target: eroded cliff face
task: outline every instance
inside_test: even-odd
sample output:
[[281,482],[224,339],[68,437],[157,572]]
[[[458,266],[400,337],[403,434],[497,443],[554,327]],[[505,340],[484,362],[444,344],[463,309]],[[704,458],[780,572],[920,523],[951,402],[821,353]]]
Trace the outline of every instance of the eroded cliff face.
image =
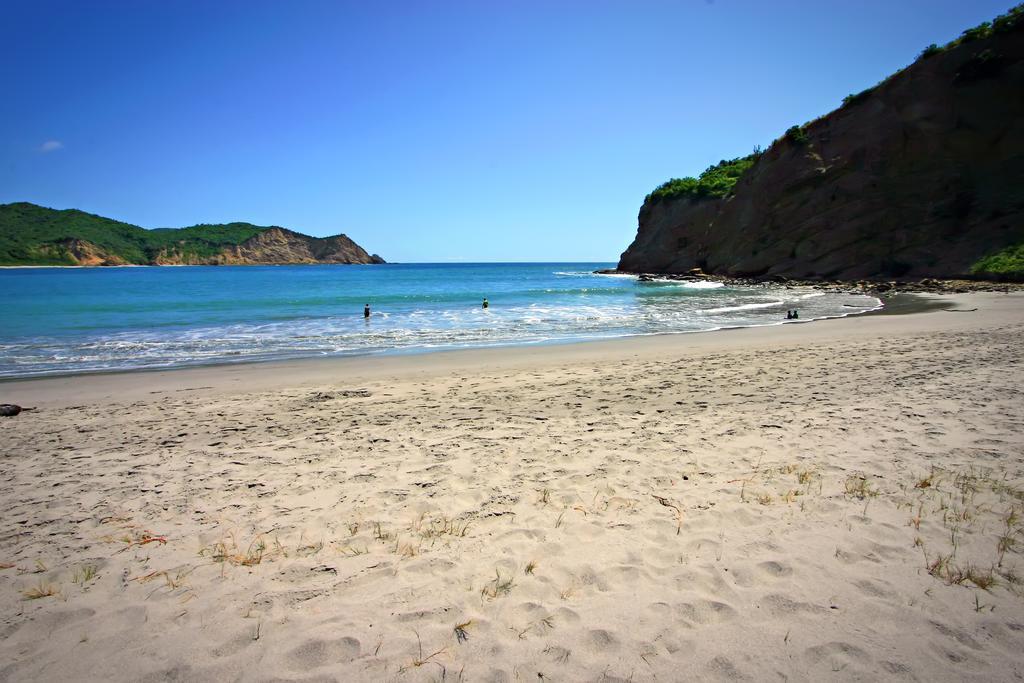
[[52,243],[40,245],[37,251],[40,254],[63,260],[67,260],[76,265],[89,266],[96,266],[125,265],[126,261],[118,256],[110,253],[98,246],[85,240],[69,238]]
[[805,126],[806,142],[783,138],[775,142],[741,178],[730,196],[719,199],[648,200],[640,209],[637,238],[622,255],[618,269],[630,272],[682,273],[696,267],[720,275],[850,279],[963,275],[976,260],[1024,239],[1024,33],[1017,31],[963,44],[919,61],[875,88],[869,95]]
[[358,264],[385,263],[379,256],[371,255],[345,235],[317,238],[304,235],[282,228],[274,227],[265,230],[240,244],[224,248],[214,256],[198,256],[172,248],[161,251],[154,259],[155,265],[246,265],[269,264],[308,264],[315,263]]

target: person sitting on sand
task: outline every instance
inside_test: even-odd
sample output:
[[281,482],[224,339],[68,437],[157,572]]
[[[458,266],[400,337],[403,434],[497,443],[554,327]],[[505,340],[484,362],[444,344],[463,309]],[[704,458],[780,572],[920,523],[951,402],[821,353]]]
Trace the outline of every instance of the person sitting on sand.
[[489,308],[489,303],[487,298],[485,298],[483,299],[482,308],[487,309]]
[[797,309],[793,309],[793,314],[792,318],[795,319],[799,319],[799,317]]
[[787,312],[786,319],[789,320],[793,318],[793,313],[791,310],[787,310]]
[[368,303],[367,303],[364,308],[364,318],[367,319],[370,317],[371,313],[370,307]]

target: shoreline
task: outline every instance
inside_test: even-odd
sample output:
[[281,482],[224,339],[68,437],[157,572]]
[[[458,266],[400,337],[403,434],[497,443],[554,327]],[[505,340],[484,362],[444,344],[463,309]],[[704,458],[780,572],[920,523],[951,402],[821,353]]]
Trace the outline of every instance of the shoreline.
[[391,377],[437,377],[453,372],[475,372],[496,368],[509,370],[624,357],[651,359],[670,353],[698,354],[747,348],[789,346],[848,337],[880,337],[890,334],[908,334],[924,328],[936,331],[970,329],[975,323],[967,316],[944,316],[946,307],[977,308],[980,301],[997,310],[1024,308],[1024,295],[974,293],[962,295],[896,295],[896,310],[878,310],[840,317],[687,333],[668,333],[563,343],[435,350],[427,353],[406,353],[335,357],[310,357],[275,361],[230,363],[175,368],[101,372],[0,380],[0,402],[28,406],[64,406],[87,400],[107,400],[117,396],[136,401],[158,392],[194,392],[206,396],[271,389],[280,386],[305,386],[319,383],[373,381]]
[[533,342],[519,342],[497,343],[492,345],[439,348],[390,349],[360,353],[329,355],[323,354],[280,359],[222,360],[173,366],[161,366],[46,373],[22,376],[0,377],[0,399],[2,399],[4,384],[51,379],[55,380],[82,377],[178,372],[191,370],[195,371],[254,366],[259,367],[275,364],[301,363],[311,361],[347,361],[357,362],[361,359],[429,355],[440,353],[453,353],[490,350],[496,351],[516,349],[520,347],[543,347],[627,341],[636,338],[684,335],[693,335],[732,331],[738,329],[770,327],[786,324],[804,324],[872,315],[890,315],[923,312],[943,305],[943,299],[931,300],[919,294],[907,293],[891,293],[884,299],[878,295],[879,304],[874,308],[866,309],[858,308],[842,314],[796,321],[780,321],[755,325],[731,327],[721,327],[699,330],[676,332],[658,332],[646,334],[631,334],[601,338],[552,339]]
[[[421,347],[397,348],[338,354],[321,354],[283,358],[224,360],[168,366],[145,366],[133,368],[108,369],[45,373],[21,376],[0,376],[0,389],[4,383],[37,380],[95,376],[100,375],[172,372],[242,366],[263,366],[269,364],[299,363],[312,360],[332,361],[428,355],[439,353],[453,353],[475,351],[557,346],[623,341],[651,337],[705,334],[742,329],[770,327],[786,324],[807,324],[829,320],[839,320],[857,316],[885,313],[886,304],[879,299],[879,304],[873,308],[854,307],[848,312],[835,315],[795,320],[782,320],[762,324],[719,327],[697,330],[625,334],[605,337],[589,337],[500,342],[479,346]],[[900,294],[901,301],[898,309],[887,314],[903,314],[928,310],[933,305],[912,294]]]
[[[145,366],[141,367],[63,372],[49,372],[32,375],[5,377],[0,375],[0,389],[4,383],[36,380],[121,374],[172,372],[242,366],[261,366],[318,359],[333,360],[412,355],[427,355],[435,353],[496,349],[514,349],[520,347],[540,347],[620,341],[638,338],[680,335],[692,335],[743,329],[773,327],[777,325],[808,324],[882,312],[887,305],[881,296],[873,296],[879,302],[872,307],[849,306],[849,310],[837,314],[803,318],[798,321],[779,320],[755,325],[719,327],[697,330],[636,333],[602,337],[573,337],[524,341],[501,341],[490,344],[423,347],[404,347],[356,351],[340,353],[320,353],[287,357],[245,357],[235,360],[226,356],[206,361],[185,361],[173,366]],[[919,296],[903,293],[890,295],[890,300],[899,300],[897,312],[911,312],[928,309],[932,305]]]

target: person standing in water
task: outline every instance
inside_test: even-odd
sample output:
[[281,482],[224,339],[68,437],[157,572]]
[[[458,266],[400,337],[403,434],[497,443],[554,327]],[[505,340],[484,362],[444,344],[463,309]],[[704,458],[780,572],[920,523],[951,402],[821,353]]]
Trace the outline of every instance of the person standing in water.
[[487,309],[489,308],[489,303],[487,298],[485,298],[483,299],[482,308]]
[[369,319],[371,314],[371,312],[369,304],[367,303],[364,308],[364,319]]

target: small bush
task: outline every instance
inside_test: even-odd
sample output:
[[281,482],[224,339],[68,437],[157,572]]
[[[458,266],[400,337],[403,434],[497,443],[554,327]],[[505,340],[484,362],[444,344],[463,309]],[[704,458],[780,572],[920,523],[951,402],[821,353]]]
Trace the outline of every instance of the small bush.
[[849,106],[854,105],[862,102],[866,100],[874,90],[874,88],[869,88],[857,93],[846,96],[843,100],[843,106]]
[[977,26],[966,30],[962,33],[961,42],[968,42],[981,39],[986,38],[992,35],[992,24],[989,22],[983,22]]
[[943,52],[945,50],[934,43],[929,45],[920,53],[919,58],[921,59],[930,57]]
[[808,143],[808,137],[803,126],[791,126],[784,134],[785,139],[796,145],[802,145]]
[[1008,276],[1015,277],[1024,277],[1024,242],[1022,242],[985,257],[976,262],[970,269],[972,274]]
[[1012,8],[1006,13],[995,18],[992,23],[992,29],[994,33],[1006,33],[1011,31],[1024,29],[1024,4],[1020,4]]

